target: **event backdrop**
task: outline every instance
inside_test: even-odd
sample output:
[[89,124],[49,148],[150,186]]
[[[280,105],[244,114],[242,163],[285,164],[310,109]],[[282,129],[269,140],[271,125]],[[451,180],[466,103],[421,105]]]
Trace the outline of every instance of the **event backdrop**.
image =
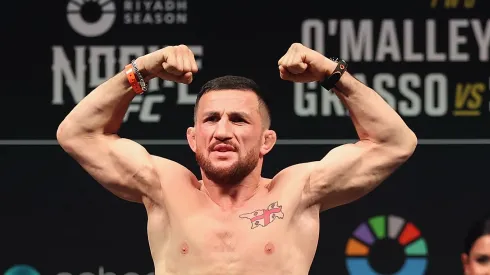
[[334,146],[355,140],[356,135],[348,114],[334,94],[322,89],[315,83],[295,84],[280,80],[276,62],[293,42],[300,42],[326,55],[347,60],[350,72],[377,91],[403,118],[419,137],[419,145],[413,157],[380,187],[362,199],[322,214],[320,242],[310,274],[360,275],[383,274],[419,275],[462,274],[460,260],[463,239],[470,222],[489,208],[488,156],[490,152],[489,101],[490,2],[485,0],[347,1],[288,1],[72,0],[68,1],[18,1],[19,12],[3,10],[11,21],[4,24],[12,34],[5,37],[2,76],[2,97],[0,143],[1,198],[0,271],[8,275],[29,274],[99,275],[148,274],[154,272],[146,236],[146,216],[142,206],[120,200],[101,187],[56,144],[55,135],[57,127],[69,111],[94,88],[123,68],[132,58],[168,45],[187,44],[195,54],[200,70],[192,84],[184,85],[152,79],[149,93],[135,98],[128,112],[120,135],[138,140],[152,153],[175,160],[198,172],[193,156],[185,141],[185,130],[191,124],[195,95],[204,81],[227,74],[242,75],[255,79],[264,89],[272,109],[272,126],[279,135],[278,145],[265,160],[264,176],[270,177],[283,168],[294,163],[319,159]]

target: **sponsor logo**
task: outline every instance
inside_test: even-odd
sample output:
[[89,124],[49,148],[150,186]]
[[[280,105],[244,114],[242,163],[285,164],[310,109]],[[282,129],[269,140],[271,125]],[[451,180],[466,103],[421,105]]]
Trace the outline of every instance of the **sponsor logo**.
[[101,36],[108,32],[116,22],[116,18],[122,20],[122,22],[117,22],[123,25],[162,25],[187,24],[187,0],[167,0],[163,1],[153,0],[126,0],[117,2],[120,6],[116,6],[115,0],[94,0],[90,1],[82,0],[72,0],[68,2],[66,9],[68,23],[75,32],[84,37],[96,37]]
[[23,265],[16,265],[9,268],[4,274],[5,275],[40,275],[40,274],[34,267],[27,265],[21,264]]
[[116,17],[116,7],[114,1],[110,0],[85,1],[81,0],[72,0],[68,2],[67,9],[67,20],[72,29],[79,34],[86,37],[96,37],[105,34],[114,24]]
[[371,275],[386,274],[409,275],[424,275],[428,262],[428,249],[427,244],[420,231],[414,224],[400,217],[392,215],[379,215],[371,218],[357,226],[352,235],[347,242],[345,250],[346,258],[346,266],[350,275]]

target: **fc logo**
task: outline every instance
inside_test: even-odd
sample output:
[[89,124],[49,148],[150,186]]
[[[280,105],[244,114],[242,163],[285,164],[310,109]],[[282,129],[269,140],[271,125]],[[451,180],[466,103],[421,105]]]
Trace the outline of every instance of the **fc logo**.
[[116,8],[113,0],[70,0],[67,6],[67,17],[69,25],[79,34],[86,37],[97,37],[107,32],[111,28],[115,21],[116,15]]

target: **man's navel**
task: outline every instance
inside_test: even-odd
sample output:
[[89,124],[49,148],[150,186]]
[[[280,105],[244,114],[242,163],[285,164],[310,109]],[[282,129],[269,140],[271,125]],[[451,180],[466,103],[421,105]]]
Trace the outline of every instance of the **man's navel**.
[[189,247],[187,243],[185,241],[181,246],[181,253],[183,254],[187,254],[189,251]]

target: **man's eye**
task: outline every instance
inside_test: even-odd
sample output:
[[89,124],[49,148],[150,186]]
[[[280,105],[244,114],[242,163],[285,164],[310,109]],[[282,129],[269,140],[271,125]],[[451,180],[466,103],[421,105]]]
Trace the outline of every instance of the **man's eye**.
[[215,122],[219,119],[217,117],[213,116],[209,117],[205,118],[205,120],[203,121],[208,122]]
[[232,118],[231,121],[234,122],[244,122],[246,121],[242,118],[238,117],[236,118]]
[[490,257],[488,256],[480,256],[476,258],[476,261],[480,264],[489,264],[490,262]]

